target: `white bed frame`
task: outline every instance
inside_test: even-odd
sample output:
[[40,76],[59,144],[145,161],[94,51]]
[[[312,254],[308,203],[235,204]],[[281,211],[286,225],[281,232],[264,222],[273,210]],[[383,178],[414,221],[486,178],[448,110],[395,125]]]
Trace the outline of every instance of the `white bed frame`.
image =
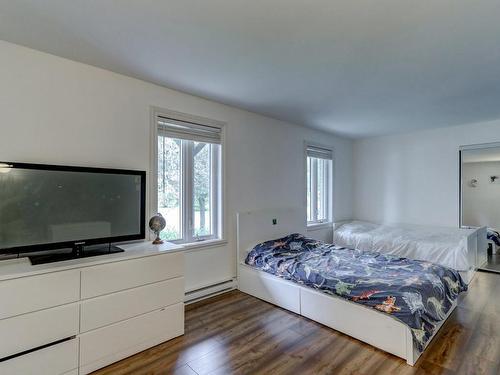
[[[315,290],[261,271],[244,264],[247,253],[258,243],[268,240],[275,239],[293,233],[305,233],[305,224],[302,220],[302,210],[294,208],[283,208],[250,212],[238,213],[237,218],[238,281],[238,290],[313,320],[406,360],[409,365],[413,366],[421,355],[414,346],[412,334],[409,327],[393,317],[362,305],[347,301],[339,297],[328,295]],[[456,302],[450,310],[446,318],[437,328],[429,343],[456,306]],[[278,223],[273,225],[274,218]]]

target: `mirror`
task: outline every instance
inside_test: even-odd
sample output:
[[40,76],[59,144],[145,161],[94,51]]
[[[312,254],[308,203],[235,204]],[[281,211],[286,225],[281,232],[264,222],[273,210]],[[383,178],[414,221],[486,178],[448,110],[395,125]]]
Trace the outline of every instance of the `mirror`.
[[460,148],[460,223],[462,227],[478,227],[487,226],[488,230],[488,263],[481,268],[491,271],[500,272],[500,227],[500,143],[464,146]]

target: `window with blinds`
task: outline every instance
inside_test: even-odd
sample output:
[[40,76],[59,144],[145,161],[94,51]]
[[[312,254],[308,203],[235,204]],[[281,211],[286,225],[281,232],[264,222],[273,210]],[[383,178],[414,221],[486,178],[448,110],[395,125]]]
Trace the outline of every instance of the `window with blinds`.
[[162,238],[173,242],[184,243],[220,238],[221,208],[221,127],[206,125],[157,115],[157,172],[158,176],[157,193],[158,210],[164,217],[167,223],[166,227],[162,234]]
[[311,145],[307,145],[306,150],[306,173],[307,185],[306,189],[307,195],[307,221],[308,225],[313,225],[330,222],[332,219],[332,181],[333,159],[333,150]]

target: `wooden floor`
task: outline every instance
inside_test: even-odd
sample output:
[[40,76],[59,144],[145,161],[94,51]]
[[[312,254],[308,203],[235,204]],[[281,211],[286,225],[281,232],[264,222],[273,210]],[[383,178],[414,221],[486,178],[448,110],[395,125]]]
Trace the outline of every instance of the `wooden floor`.
[[500,374],[500,275],[480,272],[472,282],[469,290],[460,300],[457,308],[430,345],[415,367],[408,366],[404,361],[321,325],[237,291],[231,292],[204,302],[189,306],[186,312],[186,335],[155,347],[96,372],[101,375],[118,374],[356,374]]

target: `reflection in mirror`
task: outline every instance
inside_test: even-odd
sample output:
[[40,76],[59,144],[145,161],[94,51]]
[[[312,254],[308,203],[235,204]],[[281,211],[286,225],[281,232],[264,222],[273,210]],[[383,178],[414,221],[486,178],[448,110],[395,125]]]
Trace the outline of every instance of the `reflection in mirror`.
[[500,220],[500,144],[492,144],[488,145],[470,146],[461,148],[461,226],[478,227],[486,226],[488,229],[488,262],[482,268],[492,271],[500,272]]

